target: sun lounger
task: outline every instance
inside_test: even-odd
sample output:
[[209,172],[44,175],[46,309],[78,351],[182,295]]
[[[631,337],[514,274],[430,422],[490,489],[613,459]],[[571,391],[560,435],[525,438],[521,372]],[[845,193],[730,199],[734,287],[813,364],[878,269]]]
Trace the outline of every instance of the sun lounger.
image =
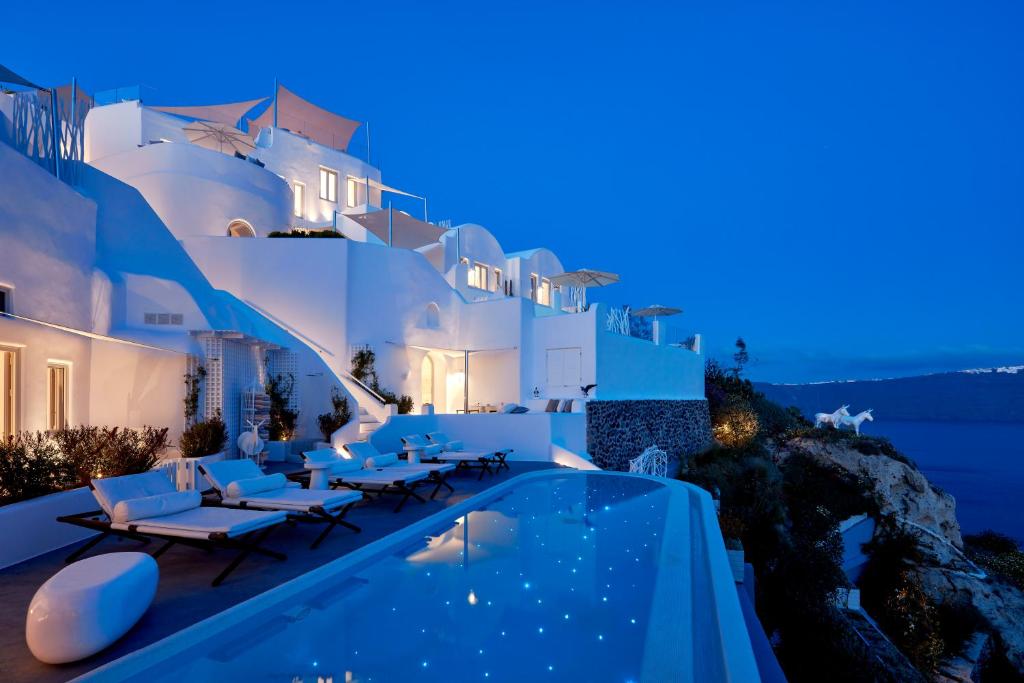
[[[502,469],[510,469],[506,461],[507,455],[512,452],[512,448],[489,451],[477,450],[465,450],[463,442],[451,440],[442,432],[432,432],[425,437],[418,435],[410,435],[402,438],[403,444],[415,447],[425,443],[435,449],[433,454],[427,456],[428,459],[447,462],[454,462],[459,469],[480,469],[479,481],[487,473],[495,474]],[[438,453],[437,448],[442,449]]]
[[397,453],[380,453],[378,449],[369,442],[354,442],[343,446],[355,459],[360,460],[365,468],[385,467],[390,471],[423,471],[428,473],[428,479],[436,485],[430,497],[433,500],[443,486],[451,492],[455,490],[447,481],[448,476],[457,470],[456,464],[446,463],[412,463],[399,460]]
[[385,495],[398,495],[403,496],[393,511],[398,512],[411,497],[423,503],[427,501],[414,490],[420,485],[427,482],[429,475],[427,471],[403,471],[380,467],[365,469],[361,460],[343,458],[332,447],[318,450],[302,452],[302,456],[308,469],[330,463],[328,474],[331,487],[336,488],[341,486],[381,497]]
[[359,533],[361,528],[343,519],[352,506],[364,499],[362,493],[354,491],[309,490],[289,481],[281,474],[267,475],[251,460],[245,458],[201,464],[197,468],[213,486],[223,505],[245,509],[285,511],[293,521],[326,523],[327,527],[312,544],[310,548],[316,548],[336,526],[340,525]]
[[156,538],[166,542],[152,555],[157,558],[176,543],[208,550],[223,548],[238,550],[238,554],[212,582],[214,586],[219,585],[251,552],[285,560],[285,555],[263,548],[261,544],[273,528],[287,520],[287,513],[202,506],[202,495],[197,491],[177,491],[166,474],[155,470],[146,473],[91,480],[90,487],[102,510],[58,517],[57,520],[101,532],[67,558],[68,563],[73,562],[106,538],[116,536],[146,542]]

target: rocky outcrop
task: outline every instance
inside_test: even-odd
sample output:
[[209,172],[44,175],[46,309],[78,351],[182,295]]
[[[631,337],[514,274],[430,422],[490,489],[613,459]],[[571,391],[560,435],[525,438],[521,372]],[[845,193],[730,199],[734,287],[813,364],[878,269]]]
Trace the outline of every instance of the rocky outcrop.
[[799,450],[821,461],[833,464],[873,484],[876,498],[883,515],[892,515],[909,531],[914,532],[925,560],[915,568],[928,595],[937,603],[967,598],[979,612],[1005,650],[1008,659],[1019,671],[1024,672],[1024,593],[1006,583],[987,577],[962,554],[963,543],[956,515],[955,498],[933,486],[915,467],[883,455],[867,455],[842,443],[825,443],[808,439],[797,439],[788,443],[778,456],[782,460],[790,453]]

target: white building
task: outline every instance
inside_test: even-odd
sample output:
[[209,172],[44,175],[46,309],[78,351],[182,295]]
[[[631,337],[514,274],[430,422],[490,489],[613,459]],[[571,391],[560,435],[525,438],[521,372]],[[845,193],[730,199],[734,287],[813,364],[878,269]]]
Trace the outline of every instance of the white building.
[[[586,458],[586,401],[703,400],[703,362],[698,335],[686,344],[633,337],[611,328],[606,306],[576,307],[556,280],[572,257],[541,248],[511,252],[483,225],[437,226],[409,214],[383,208],[391,191],[376,168],[344,151],[358,123],[319,109],[282,88],[271,106],[248,122],[253,136],[241,154],[230,144],[192,141],[186,128],[204,120],[215,126],[239,122],[260,102],[192,108],[152,108],[136,99],[93,107],[84,118],[82,163],[70,187],[5,144],[0,144],[0,239],[0,284],[9,317],[0,320],[0,343],[6,392],[3,426],[7,431],[82,422],[153,423],[181,430],[182,375],[197,362],[216,372],[204,388],[203,413],[222,410],[234,438],[244,426],[244,392],[259,392],[269,372],[294,375],[299,441],[317,439],[315,416],[327,410],[331,385],[342,386],[370,423],[387,423],[396,410],[351,376],[353,354],[369,347],[375,354],[379,387],[413,398],[413,414],[437,413],[472,431],[476,415],[519,403],[548,420],[557,419],[576,455]],[[16,95],[0,95],[0,111],[7,141],[17,147]],[[329,229],[348,239],[268,239],[269,233]],[[532,444],[522,457],[552,457],[547,444]],[[334,440],[354,438],[360,427],[353,421]],[[563,400],[557,418],[544,411],[552,399]]]

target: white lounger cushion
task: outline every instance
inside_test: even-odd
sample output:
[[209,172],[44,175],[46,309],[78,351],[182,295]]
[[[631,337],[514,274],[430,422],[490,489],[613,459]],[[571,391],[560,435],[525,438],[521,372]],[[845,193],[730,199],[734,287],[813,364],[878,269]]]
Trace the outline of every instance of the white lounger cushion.
[[200,507],[171,515],[134,521],[130,523],[113,522],[111,526],[116,529],[123,530],[133,528],[142,533],[153,533],[194,538],[208,538],[210,534],[221,533],[234,537],[255,530],[283,522],[287,519],[287,513],[282,511],[273,512],[251,511],[220,507]]
[[435,444],[442,446],[444,451],[460,451],[464,450],[464,444],[462,440],[450,440],[445,433],[439,432],[432,432],[427,435]]
[[396,453],[388,453],[386,454],[379,454],[366,458],[365,463],[365,467],[370,468],[386,467],[394,464],[399,461]]
[[285,488],[288,482],[284,474],[280,473],[276,473],[271,475],[262,475],[255,477],[232,481],[227,487],[225,491],[226,496],[232,498],[240,498],[260,493],[279,490]]
[[207,479],[219,492],[224,493],[231,482],[239,480],[264,476],[263,472],[255,462],[247,458],[242,458],[206,463],[201,465]]
[[140,498],[121,500],[117,502],[110,517],[113,522],[127,522],[135,520],[171,515],[200,507],[202,496],[197,490],[165,493]]
[[345,459],[338,457],[335,463],[333,463],[330,469],[330,474],[342,474],[359,471],[363,470],[363,461],[354,458],[350,459]]
[[145,473],[106,478],[94,479],[91,483],[96,500],[107,514],[112,519],[114,508],[119,501],[143,498],[157,495],[176,492],[176,488],[167,475],[158,471],[150,471]]
[[256,507],[294,511],[307,511],[311,508],[319,506],[327,510],[332,510],[362,500],[361,492],[346,490],[340,491],[283,488],[278,490],[268,491],[245,496],[240,498],[226,498],[225,503],[232,505],[244,503]]
[[404,436],[403,441],[407,450],[411,449],[421,451],[423,455],[427,456],[436,455],[442,451],[442,446],[438,444],[433,444],[421,435],[415,434]]

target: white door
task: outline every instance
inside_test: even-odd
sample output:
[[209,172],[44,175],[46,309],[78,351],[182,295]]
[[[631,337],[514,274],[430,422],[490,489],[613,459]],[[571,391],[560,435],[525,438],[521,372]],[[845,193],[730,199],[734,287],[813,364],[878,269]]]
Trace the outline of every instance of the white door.
[[569,348],[547,349],[547,386],[549,392],[563,393],[567,390],[578,391],[581,385],[582,357],[581,348],[577,347]]

